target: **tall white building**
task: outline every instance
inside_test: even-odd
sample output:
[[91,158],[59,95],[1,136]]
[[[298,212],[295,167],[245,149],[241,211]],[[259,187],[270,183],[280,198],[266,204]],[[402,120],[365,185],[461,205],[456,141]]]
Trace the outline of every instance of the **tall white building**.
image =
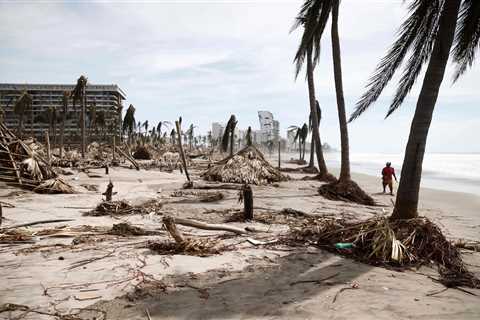
[[278,142],[280,137],[279,136],[279,122],[273,118],[273,114],[268,111],[258,111],[259,120],[260,124],[260,128],[258,136],[259,143],[265,143],[269,141]]
[[225,125],[222,124],[217,122],[213,122],[212,125],[212,139],[218,139],[222,137],[225,129]]

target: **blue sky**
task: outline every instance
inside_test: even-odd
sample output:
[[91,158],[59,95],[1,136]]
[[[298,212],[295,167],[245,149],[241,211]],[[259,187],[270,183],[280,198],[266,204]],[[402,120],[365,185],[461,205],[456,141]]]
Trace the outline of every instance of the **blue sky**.
[[[0,82],[74,83],[80,74],[85,74],[91,83],[117,83],[127,94],[127,102],[136,105],[138,119],[155,123],[161,120],[173,120],[182,114],[186,124],[195,123],[204,134],[212,121],[226,122],[231,113],[236,113],[240,127],[258,127],[257,110],[270,110],[280,122],[283,135],[288,125],[304,123],[308,115],[308,100],[306,84],[302,74],[295,83],[292,60],[301,34],[289,31],[301,1],[106,1],[0,1]],[[402,1],[358,0],[343,0],[340,11],[340,30],[345,93],[348,112],[352,110],[370,74],[395,37],[395,33],[406,13],[406,6]],[[480,69],[477,65],[452,87],[450,69],[442,87],[429,136],[428,152],[480,152],[480,140],[475,135],[480,125],[480,95],[478,88]],[[384,116],[395,87],[394,81],[373,108],[350,126],[351,149],[358,152],[403,152],[418,92],[418,84],[398,112],[385,121]],[[328,27],[320,63],[316,70],[317,97],[322,106],[324,119],[321,125],[323,140],[339,147],[337,118]]]

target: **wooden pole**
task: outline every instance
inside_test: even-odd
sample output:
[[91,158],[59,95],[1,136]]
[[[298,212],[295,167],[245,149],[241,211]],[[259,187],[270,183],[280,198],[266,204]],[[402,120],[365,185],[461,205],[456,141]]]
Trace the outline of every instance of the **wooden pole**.
[[0,201],[0,226],[1,226],[3,218],[3,211],[2,206]]
[[45,133],[45,139],[47,155],[47,161],[50,166],[51,163],[51,154],[50,143],[49,134],[49,130],[45,130],[44,135]]
[[179,151],[181,156],[184,169],[186,177],[189,183],[191,183],[191,182],[188,171],[185,157],[182,145],[181,129],[179,121],[175,121],[177,131],[178,143]]
[[247,220],[253,220],[253,192],[251,186],[247,184],[245,184],[242,190],[243,194],[244,210],[244,219]]

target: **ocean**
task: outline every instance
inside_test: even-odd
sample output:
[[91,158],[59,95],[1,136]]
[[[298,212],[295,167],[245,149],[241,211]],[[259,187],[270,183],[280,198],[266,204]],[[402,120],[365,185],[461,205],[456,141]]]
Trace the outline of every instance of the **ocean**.
[[[478,167],[480,166],[480,153],[474,153],[470,154],[464,153],[429,153],[424,156],[421,186],[429,188],[451,191],[462,192],[480,195],[480,171]],[[376,176],[381,177],[381,171],[387,161],[391,162],[396,171],[397,177],[400,177],[403,154],[365,153],[351,153],[351,171]],[[338,168],[340,167],[340,153],[335,152],[325,153],[326,162],[328,166]]]

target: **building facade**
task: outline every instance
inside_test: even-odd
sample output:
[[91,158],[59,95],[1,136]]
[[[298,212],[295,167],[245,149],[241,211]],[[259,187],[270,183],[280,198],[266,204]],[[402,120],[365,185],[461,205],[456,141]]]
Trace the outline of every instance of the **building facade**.
[[270,141],[273,142],[278,142],[280,138],[279,131],[279,121],[274,120],[272,112],[267,111],[258,111],[258,115],[260,124],[260,129],[256,136],[257,143],[262,144],[266,143]]
[[[43,139],[45,130],[56,131],[49,134],[55,136],[59,134],[63,110],[63,98],[64,92],[71,92],[75,86],[63,84],[18,84],[0,83],[0,110],[3,114],[4,122],[8,128],[16,132],[19,122],[19,116],[13,110],[16,101],[25,90],[32,98],[32,110],[25,110],[24,117],[24,135],[32,135],[38,139]],[[127,95],[116,85],[97,85],[87,84],[86,91],[86,128],[87,134],[101,140],[109,137],[120,132],[122,108],[122,102]],[[80,142],[80,126],[81,106],[78,101],[74,109],[72,100],[70,97],[67,111],[65,125],[65,142]],[[55,124],[52,130],[52,109],[54,114]],[[45,115],[49,113],[50,119]]]

